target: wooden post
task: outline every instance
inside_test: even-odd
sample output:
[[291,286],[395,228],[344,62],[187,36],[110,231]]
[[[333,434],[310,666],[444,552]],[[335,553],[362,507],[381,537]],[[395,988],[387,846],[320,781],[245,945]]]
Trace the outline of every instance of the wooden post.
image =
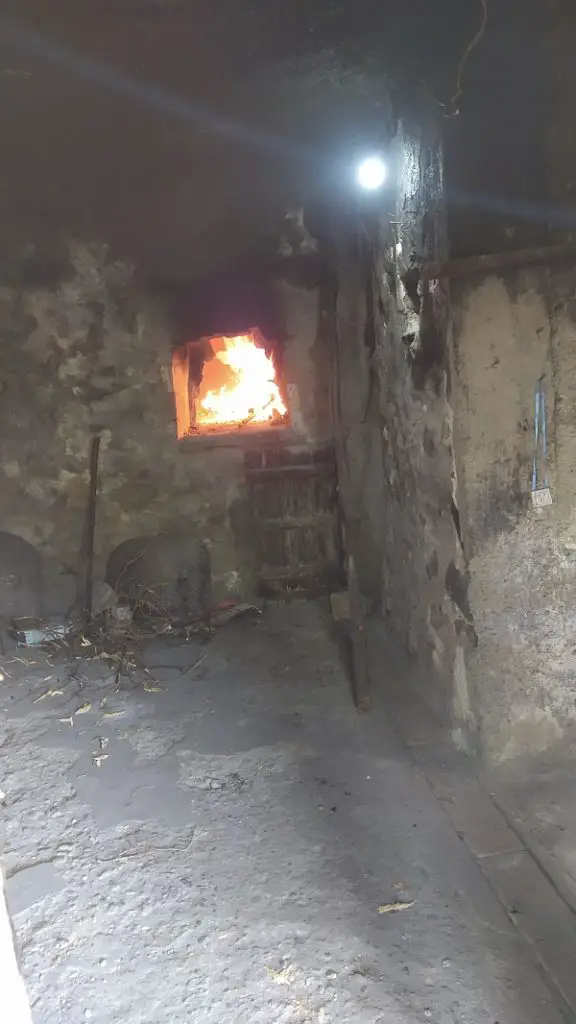
[[[333,326],[332,362],[332,402],[338,488],[349,610],[349,619],[344,621],[351,650],[351,686],[353,699],[357,710],[368,711],[371,705],[366,638],[363,604],[356,567],[355,554],[357,545],[356,536],[358,528],[357,515],[349,465],[342,405],[342,361],[341,356],[342,334],[340,330],[340,311],[338,307],[338,282],[336,277],[334,293],[335,311]],[[361,334],[358,339],[360,345],[363,340]]]
[[85,578],[85,626],[91,622],[94,573],[94,538],[95,530],[99,453],[101,438],[101,434],[96,434],[91,438],[90,455],[90,476],[86,526]]

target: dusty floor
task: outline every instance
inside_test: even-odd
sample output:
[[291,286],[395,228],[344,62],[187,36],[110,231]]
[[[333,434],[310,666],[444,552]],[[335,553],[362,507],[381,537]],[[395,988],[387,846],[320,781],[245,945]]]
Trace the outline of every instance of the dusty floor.
[[[2,860],[9,876],[8,895],[22,952],[23,967],[38,1024],[198,1022],[204,1024],[268,1024],[303,1021],[366,1024],[557,1024],[562,1019],[528,949],[506,916],[418,769],[381,715],[357,717],[319,605],[271,606],[258,624],[237,621],[199,651],[194,641],[178,648],[155,642],[146,655],[159,689],[114,692],[113,679],[100,661],[79,667],[77,678],[42,664],[8,666],[13,675],[2,683]],[[378,914],[378,906],[399,900],[415,902],[402,912]],[[181,672],[205,653],[207,659],[192,672]]]

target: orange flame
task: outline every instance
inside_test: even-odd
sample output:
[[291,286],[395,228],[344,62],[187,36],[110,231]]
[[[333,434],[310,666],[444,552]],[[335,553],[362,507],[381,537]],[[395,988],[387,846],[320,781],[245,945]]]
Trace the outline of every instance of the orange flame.
[[287,410],[276,381],[274,364],[263,348],[256,345],[252,333],[240,336],[211,338],[209,344],[212,355],[204,364],[202,381],[196,397],[195,417],[191,417],[188,384],[188,354],[175,353],[172,367],[179,438],[190,434],[192,418],[198,428],[230,425],[274,423],[286,416]]

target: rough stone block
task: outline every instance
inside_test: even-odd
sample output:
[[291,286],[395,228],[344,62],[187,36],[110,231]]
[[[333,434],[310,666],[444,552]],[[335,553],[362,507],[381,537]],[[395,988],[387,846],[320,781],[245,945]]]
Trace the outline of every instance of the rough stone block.
[[516,852],[485,858],[482,862],[482,869],[503,904],[521,932],[534,943],[552,940],[560,944],[566,944],[576,951],[576,917],[560,897],[527,851]]
[[508,825],[505,819],[495,806],[488,795],[478,785],[469,785],[454,795],[443,799],[445,810],[458,833],[475,856],[480,857],[488,857],[523,850],[523,843],[516,834]]
[[572,1012],[576,1013],[576,980],[574,939],[568,935],[560,938],[546,938],[536,942],[536,952],[547,974]]

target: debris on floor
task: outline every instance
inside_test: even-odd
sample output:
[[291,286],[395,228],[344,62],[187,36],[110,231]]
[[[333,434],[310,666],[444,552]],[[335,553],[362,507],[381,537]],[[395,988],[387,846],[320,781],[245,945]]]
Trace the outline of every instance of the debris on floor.
[[246,615],[252,613],[256,618],[262,614],[262,609],[253,604],[243,602],[220,605],[210,617],[209,622],[211,628],[218,628],[227,624],[237,617]]
[[266,970],[271,979],[278,985],[292,985],[296,979],[296,967],[292,964],[290,964],[279,970],[277,970],[269,966],[266,967]]
[[[107,583],[95,583],[93,590],[93,613],[89,624],[83,623],[80,605],[76,602],[63,624],[48,620],[21,619],[13,621],[10,635],[18,646],[40,649],[49,657],[48,665],[64,661],[88,662],[102,660],[115,672],[117,688],[124,677],[135,683],[141,682],[147,692],[162,692],[163,688],[152,679],[143,654],[148,643],[162,638],[187,644],[193,637],[200,637],[203,642],[208,641],[215,632],[240,617],[260,618],[262,608],[252,603],[229,601],[220,604],[204,619],[176,620],[160,608],[152,615],[149,608],[134,607],[119,598]],[[206,659],[208,655],[203,655],[181,670],[183,675],[191,675]],[[63,694],[55,689],[50,689],[36,698],[37,702]],[[29,659],[25,664],[34,665]],[[74,714],[83,713],[82,708]]]
[[401,911],[407,910],[414,906],[415,901],[394,901],[394,902],[381,905],[378,909],[378,913],[381,914],[395,913]]
[[20,646],[35,646],[61,638],[65,637],[69,628],[63,623],[59,623],[30,618],[21,618],[13,620],[12,628],[10,632],[16,642]]

